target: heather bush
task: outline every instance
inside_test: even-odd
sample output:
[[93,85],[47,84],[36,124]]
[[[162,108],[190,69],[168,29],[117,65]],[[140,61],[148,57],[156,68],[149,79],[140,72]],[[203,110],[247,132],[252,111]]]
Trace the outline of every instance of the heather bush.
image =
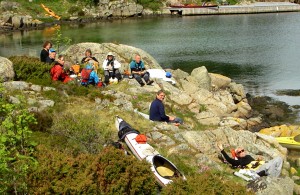
[[41,62],[38,58],[34,57],[24,56],[13,56],[9,58],[12,62],[14,66],[15,76],[14,80],[19,80],[31,82],[37,84],[50,84],[51,81],[49,72],[52,66],[48,64]]
[[159,0],[136,0],[137,3],[142,5],[144,8],[148,8],[154,11],[158,10],[162,5],[162,2]]
[[80,152],[98,153],[105,144],[114,137],[112,132],[117,133],[110,128],[111,125],[109,120],[103,120],[99,117],[98,113],[92,110],[86,109],[76,110],[76,108],[68,108],[71,109],[62,113],[55,113],[53,117],[53,124],[49,130],[50,133],[54,135],[66,137],[67,139],[66,141],[70,148],[72,147]]
[[32,171],[28,178],[29,192],[31,193],[46,194],[156,194],[157,186],[154,178],[149,166],[151,166],[143,161],[139,161],[131,156],[126,156],[123,151],[111,147],[107,147],[97,155],[85,154],[74,156],[64,151],[53,150],[43,146],[39,146],[36,156],[39,162],[39,167],[32,169]]
[[230,180],[224,175],[220,172],[209,171],[201,173],[192,175],[193,176],[188,176],[186,182],[181,179],[176,179],[172,184],[168,185],[164,188],[163,188],[161,193],[162,195],[177,194],[183,195],[196,194],[230,194],[234,195],[234,194],[238,195],[243,194],[251,194],[251,192],[247,192],[246,188],[240,184],[236,183],[232,179]]

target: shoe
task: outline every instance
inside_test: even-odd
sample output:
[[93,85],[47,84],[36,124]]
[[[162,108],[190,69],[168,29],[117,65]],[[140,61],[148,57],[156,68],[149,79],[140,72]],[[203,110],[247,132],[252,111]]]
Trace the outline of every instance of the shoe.
[[151,80],[147,82],[147,85],[150,85],[155,81]]
[[140,84],[141,88],[142,87],[145,85],[142,81]]

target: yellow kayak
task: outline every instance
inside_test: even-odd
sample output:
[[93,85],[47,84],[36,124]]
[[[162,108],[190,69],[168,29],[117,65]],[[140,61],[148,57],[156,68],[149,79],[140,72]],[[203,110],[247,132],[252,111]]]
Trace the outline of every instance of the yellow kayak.
[[300,149],[300,133],[299,135],[291,137],[276,137],[276,139],[282,146],[287,148],[290,149]]
[[41,5],[46,12],[51,16],[57,18],[55,19],[60,20],[61,17],[57,15],[50,9],[43,4],[41,4]]

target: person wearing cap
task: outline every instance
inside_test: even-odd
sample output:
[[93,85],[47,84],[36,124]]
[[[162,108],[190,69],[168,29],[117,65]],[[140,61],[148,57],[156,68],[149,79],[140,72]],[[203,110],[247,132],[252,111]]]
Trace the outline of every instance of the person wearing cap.
[[[236,158],[230,158],[224,150],[222,143],[218,143],[217,145],[226,161],[234,167],[238,167],[243,168],[245,167],[253,161],[255,161],[255,160],[252,156],[248,155],[245,149],[241,147],[236,148],[235,151]],[[282,168],[283,160],[279,155],[271,160],[259,166],[255,171],[260,177],[264,176],[279,177]],[[257,160],[257,161],[261,161],[262,159],[260,156]]]
[[107,58],[103,61],[103,65],[105,80],[104,79],[105,84],[107,84],[109,83],[109,79],[112,78],[114,79],[117,78],[119,82],[122,78],[121,74],[119,70],[119,69],[121,66],[120,62],[118,62],[115,58],[114,54],[111,52],[110,51],[107,55]]
[[49,55],[46,60],[46,63],[51,64],[54,62],[55,62],[56,55],[56,51],[54,49],[50,48],[49,53]]
[[136,54],[135,59],[130,63],[130,67],[132,75],[137,81],[141,86],[144,86],[145,84],[142,79],[142,77],[145,81],[147,85],[151,85],[153,82],[154,81],[150,80],[150,76],[149,72],[146,71],[145,67],[140,55]]
[[149,116],[150,114],[149,119],[153,121],[161,121],[168,122],[172,123],[181,124],[183,123],[182,119],[172,116],[168,116],[165,114],[165,110],[164,106],[163,101],[165,97],[165,94],[163,90],[159,90],[156,94],[156,99],[151,103],[150,107]]
[[85,86],[90,85],[100,86],[99,85],[99,78],[96,72],[95,72],[93,67],[92,64],[88,63],[85,67],[85,68],[82,69],[81,74],[81,85]]
[[40,60],[41,62],[45,62],[46,64],[46,61],[49,56],[49,51],[52,46],[51,42],[50,41],[46,41],[43,45],[43,49],[41,51],[40,56]]

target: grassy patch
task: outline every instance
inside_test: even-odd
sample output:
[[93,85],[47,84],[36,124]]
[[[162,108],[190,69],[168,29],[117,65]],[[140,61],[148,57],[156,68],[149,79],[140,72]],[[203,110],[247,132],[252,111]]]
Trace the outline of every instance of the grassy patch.
[[201,174],[197,174],[188,176],[186,181],[184,181],[180,178],[176,179],[173,183],[164,188],[163,189],[161,194],[180,194],[184,195],[193,194],[234,194],[238,195],[243,194],[254,194],[247,191],[243,185],[233,182],[226,177],[227,176],[217,171],[209,171]]

